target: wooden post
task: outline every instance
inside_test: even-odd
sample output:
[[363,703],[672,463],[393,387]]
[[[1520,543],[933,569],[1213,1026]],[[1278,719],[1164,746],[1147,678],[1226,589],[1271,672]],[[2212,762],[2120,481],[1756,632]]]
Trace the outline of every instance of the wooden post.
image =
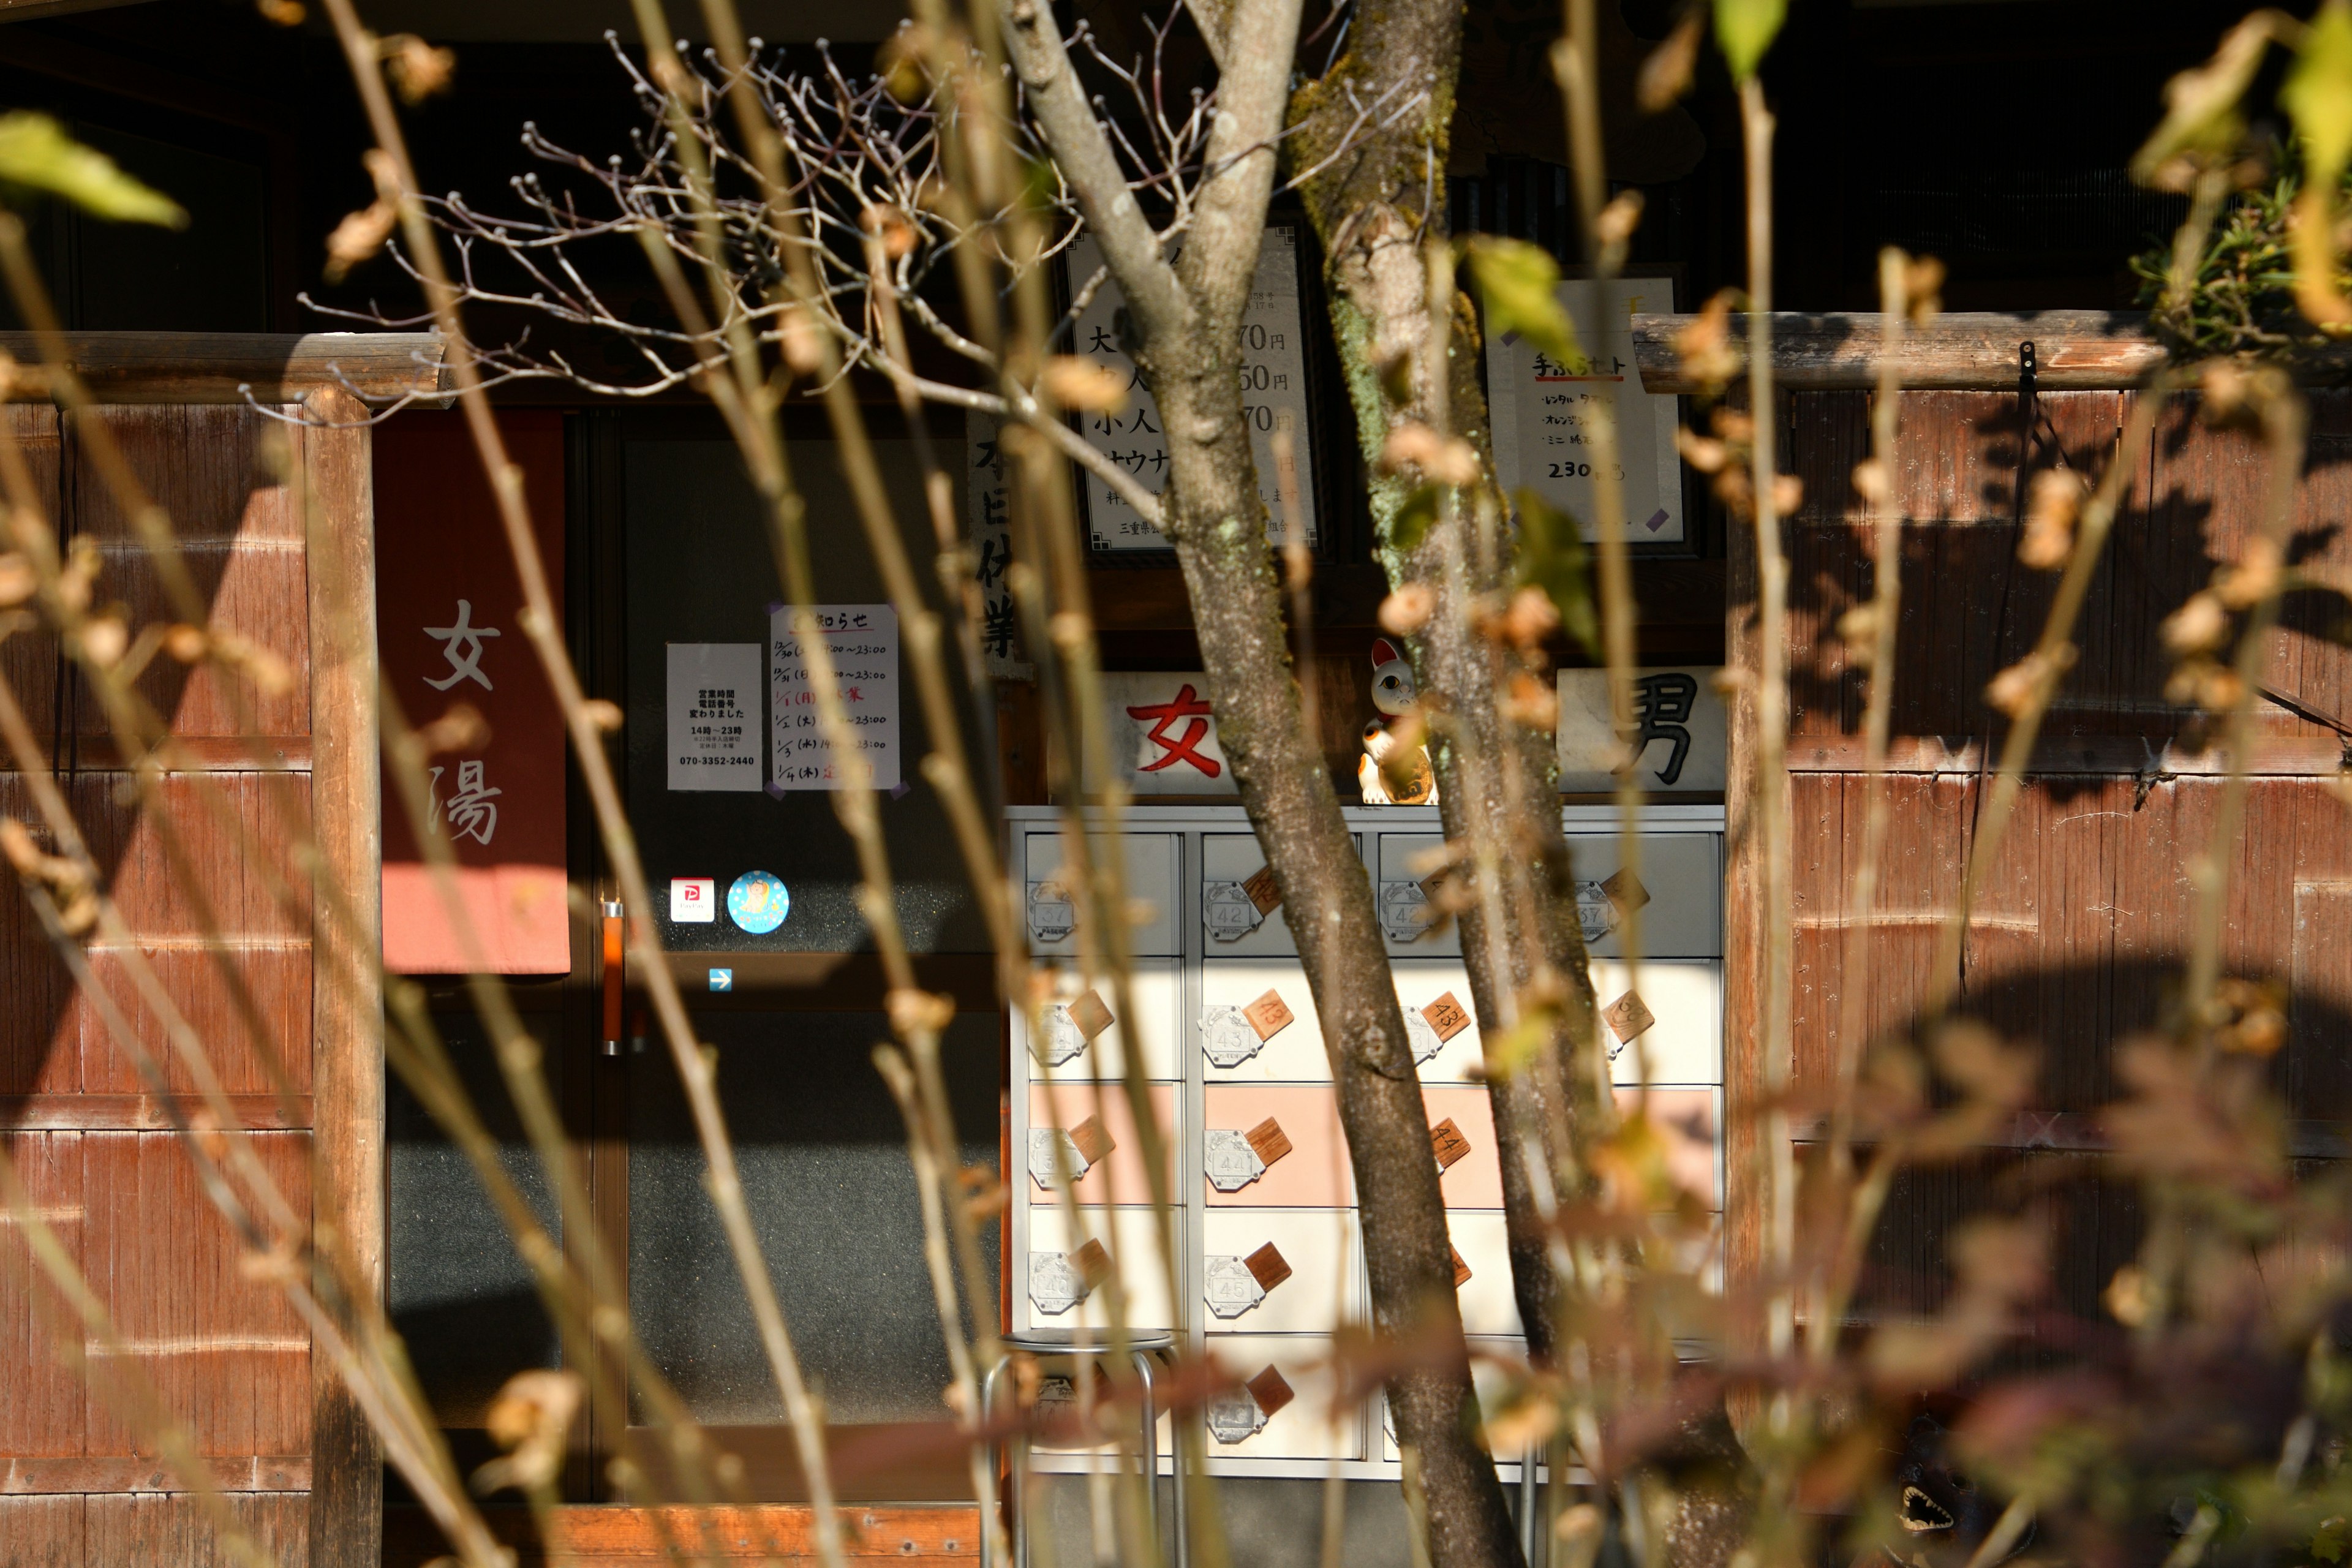
[[[379,745],[371,440],[363,406],[347,392],[329,387],[311,393],[302,405],[311,426],[301,433],[312,668],[312,819],[320,858],[316,882],[345,899],[355,918],[349,926],[314,911],[312,1007],[315,1112],[313,1222],[320,1245],[341,1255],[351,1275],[382,1296],[385,1275],[383,1016],[379,974],[381,842]],[[313,1457],[309,1556],[313,1568],[360,1568],[381,1561],[382,1466],[380,1442],[332,1362],[315,1354],[311,1361]]]
[[1759,1036],[1762,1016],[1763,926],[1758,898],[1762,850],[1761,828],[1756,814],[1759,725],[1756,720],[1760,659],[1757,549],[1751,525],[1735,518],[1727,531],[1725,668],[1747,682],[1727,702],[1726,874],[1724,913],[1724,1026],[1726,1290],[1728,1295],[1756,1285],[1760,1275],[1764,1218],[1759,1184],[1763,1158],[1760,1093],[1765,1078]]

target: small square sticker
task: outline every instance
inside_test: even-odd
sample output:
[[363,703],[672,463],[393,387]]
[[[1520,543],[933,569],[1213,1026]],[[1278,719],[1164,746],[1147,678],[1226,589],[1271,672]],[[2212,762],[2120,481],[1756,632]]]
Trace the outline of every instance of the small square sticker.
[[1449,1042],[1470,1025],[1471,1020],[1468,1012],[1450,990],[1423,1008],[1421,1014],[1442,1040]]
[[673,923],[712,923],[718,916],[714,878],[673,878],[670,884],[670,919]]
[[1096,990],[1090,989],[1068,1005],[1068,1017],[1089,1045],[1117,1020]]
[[1268,915],[1282,903],[1281,895],[1269,864],[1263,867],[1242,884],[1242,888],[1261,917]]
[[1431,1129],[1433,1152],[1441,1171],[1449,1168],[1471,1152],[1470,1143],[1450,1117]]
[[1651,895],[1637,878],[1625,869],[1621,868],[1601,882],[1601,890],[1622,911],[1629,913],[1639,910],[1651,901]]
[[716,993],[731,992],[733,984],[733,972],[731,968],[711,967],[708,972],[708,986],[709,991]]
[[1603,1009],[1602,1016],[1622,1044],[1628,1043],[1654,1026],[1656,1019],[1636,993],[1630,990]]
[[1294,1021],[1294,1016],[1275,989],[1270,989],[1242,1009],[1262,1043],[1268,1040]]

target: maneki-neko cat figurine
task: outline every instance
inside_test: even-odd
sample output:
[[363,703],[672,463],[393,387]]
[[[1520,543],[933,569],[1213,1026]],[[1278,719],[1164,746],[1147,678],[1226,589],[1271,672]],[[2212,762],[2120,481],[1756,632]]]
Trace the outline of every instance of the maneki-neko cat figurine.
[[1433,805],[1438,798],[1433,772],[1425,745],[1416,742],[1410,760],[1398,757],[1402,731],[1418,731],[1418,725],[1401,722],[1415,712],[1416,688],[1411,666],[1398,648],[1385,637],[1374,641],[1370,657],[1374,668],[1370,691],[1374,706],[1385,718],[1367,723],[1361,735],[1365,757],[1359,761],[1359,780],[1362,805]]

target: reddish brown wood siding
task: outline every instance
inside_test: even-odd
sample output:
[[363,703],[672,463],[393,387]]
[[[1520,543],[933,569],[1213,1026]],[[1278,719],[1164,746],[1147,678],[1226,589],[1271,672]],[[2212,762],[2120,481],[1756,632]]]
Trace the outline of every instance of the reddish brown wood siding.
[[[2113,1053],[2127,1036],[2155,1025],[2189,949],[2194,902],[2188,864],[2206,848],[2224,782],[2220,753],[2197,752],[2190,715],[2165,701],[2160,621],[2243,549],[2256,523],[2265,459],[2252,437],[2206,427],[2189,403],[2167,410],[2129,490],[2077,631],[2081,656],[2045,725],[2032,776],[1969,925],[1961,1006],[2041,1048],[2042,1109],[2086,1112],[2117,1095]],[[1868,957],[1864,1028],[1879,1038],[1902,1028],[1923,997],[1937,931],[1958,889],[2004,731],[1982,697],[1987,681],[2028,651],[2043,624],[2056,579],[2015,562],[2021,404],[2011,392],[1906,393],[1897,485],[1906,521],[1898,671],[1891,834]],[[1800,1086],[1822,1087],[1837,1058],[1852,872],[1868,795],[1860,734],[1864,689],[1833,631],[1839,616],[1871,595],[1869,512],[1849,477],[1867,448],[1867,395],[1830,391],[1793,394],[1783,414],[1807,498],[1785,533],[1791,566],[1793,908],[1762,910],[1736,868],[1731,891],[1729,1028],[1736,1102],[1762,1081],[1755,1042],[1757,948],[1772,921],[1791,922],[1795,1074]],[[2242,838],[2230,848],[2225,972],[2294,986],[2293,1030],[2277,1078],[2304,1125],[2352,1112],[2352,816],[2324,785],[2347,752],[2343,735],[2283,707],[2263,706]],[[1883,1300],[1936,1290],[1949,1222],[1973,1206],[2021,1201],[2007,1154],[1970,1167],[1909,1177],[1890,1205],[1874,1255]],[[2314,393],[2312,449],[2301,489],[2294,556],[2308,571],[2352,584],[2352,394]],[[2065,1230],[2063,1280],[2071,1304],[2085,1311],[2137,1239],[2131,1199],[2089,1183],[2061,1183],[2041,1203]],[[2352,721],[2352,650],[2325,636],[2336,609],[2315,595],[2294,596],[2276,635],[2267,685],[2311,710]],[[2137,393],[2084,391],[2040,397],[2030,468],[2060,461],[2092,478],[2108,463]],[[1734,539],[1733,647],[1752,616],[1753,550]],[[1752,1265],[1759,1246],[1752,1191],[1733,1191],[1734,1261]],[[2045,1127],[2046,1146],[2095,1142],[2089,1121],[2064,1118]]]
[[[247,1118],[260,1161],[299,1213],[330,1183],[345,1237],[380,1268],[380,1058],[372,992],[314,985],[312,904],[297,872],[296,847],[319,807],[321,852],[364,911],[374,902],[374,743],[365,700],[373,684],[364,428],[303,432],[237,405],[165,405],[101,410],[132,469],[169,512],[212,624],[277,653],[295,676],[284,691],[159,657],[139,685],[183,749],[143,804],[92,695],[60,679],[53,640],[21,635],[0,646],[0,665],[45,742],[138,948],[209,1048],[215,1070]],[[322,1527],[312,1497],[320,1424],[340,1419],[334,1388],[314,1386],[310,1335],[278,1289],[247,1278],[239,1241],[204,1194],[164,1112],[196,1082],[131,984],[124,952],[93,942],[92,972],[162,1066],[161,1083],[144,1078],[52,955],[12,878],[0,912],[0,1125],[34,1198],[79,1259],[141,1372],[194,1435],[238,1517],[279,1563],[302,1564],[318,1539],[373,1553],[376,1473],[372,1449]],[[214,1563],[215,1529],[107,1393],[110,1364],[94,1344],[87,1377],[58,1363],[56,1301],[11,1233],[0,1281],[0,1541],[10,1563]],[[98,596],[124,603],[133,626],[173,618],[156,571],[95,466],[88,435],[46,406],[0,409],[32,457],[62,531],[96,539],[105,562]],[[0,760],[0,812],[37,820],[23,779]],[[206,905],[229,951],[226,964],[204,943]],[[236,994],[241,984],[261,1027],[250,1027]]]

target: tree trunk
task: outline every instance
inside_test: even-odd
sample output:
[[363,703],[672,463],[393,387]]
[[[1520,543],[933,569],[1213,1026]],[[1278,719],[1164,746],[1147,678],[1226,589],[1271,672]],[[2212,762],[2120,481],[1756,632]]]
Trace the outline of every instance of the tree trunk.
[[1218,108],[1182,256],[1172,268],[1140,212],[1067,59],[1051,9],[1032,0],[999,0],[1006,45],[1033,110],[1128,302],[1136,364],[1159,409],[1171,458],[1160,516],[1186,579],[1221,742],[1282,896],[1322,1025],[1355,1182],[1376,1329],[1408,1352],[1386,1386],[1399,1442],[1418,1454],[1432,1568],[1500,1568],[1521,1560],[1493,1461],[1480,1447],[1445,1215],[1423,1102],[1366,873],[1333,791],[1318,737],[1308,732],[1292,669],[1242,398],[1239,331],[1259,247],[1296,47],[1298,0],[1258,0],[1213,12],[1209,26],[1222,36]]
[[1519,1554],[1492,1459],[1472,1441],[1475,1410],[1453,1273],[1449,1236],[1418,1079],[1363,865],[1340,812],[1318,738],[1307,734],[1294,679],[1241,401],[1237,310],[1170,352],[1149,347],[1143,366],[1171,441],[1167,522],[1185,575],[1223,745],[1285,901],[1322,1025],[1354,1173],[1376,1328],[1412,1351],[1412,1364],[1388,1382],[1399,1442],[1418,1451],[1426,1499],[1431,1563],[1440,1568],[1517,1563]]
[[[1391,529],[1412,483],[1379,468],[1391,431],[1407,423],[1434,423],[1471,441],[1486,465],[1489,437],[1474,316],[1455,293],[1442,373],[1423,351],[1432,323],[1424,247],[1446,242],[1443,171],[1459,58],[1460,7],[1449,0],[1368,0],[1354,19],[1351,48],[1326,77],[1293,98],[1296,163],[1328,165],[1303,187],[1307,209],[1326,249],[1331,313],[1365,460],[1371,471],[1370,508],[1391,584],[1428,589],[1434,607],[1423,631],[1407,640],[1423,704],[1431,712],[1442,821],[1449,842],[1484,853],[1494,879],[1473,879],[1475,898],[1461,914],[1463,950],[1483,1037],[1495,1043],[1518,1020],[1520,996],[1549,980],[1562,1021],[1552,1045],[1518,1072],[1489,1074],[1502,1167],[1514,1288],[1532,1355],[1551,1355],[1559,1293],[1535,1184],[1541,1167],[1557,1168],[1555,1136],[1590,1120],[1597,1107],[1596,1013],[1558,805],[1551,737],[1505,718],[1496,700],[1506,676],[1496,646],[1479,630],[1481,601],[1498,606],[1513,578],[1509,542],[1477,539],[1469,496],[1412,552],[1392,548]],[[1425,109],[1342,151],[1361,103],[1393,103],[1424,84],[1432,90]],[[1409,353],[1417,373],[1403,383],[1382,369]],[[1499,519],[1502,500],[1484,486]]]

